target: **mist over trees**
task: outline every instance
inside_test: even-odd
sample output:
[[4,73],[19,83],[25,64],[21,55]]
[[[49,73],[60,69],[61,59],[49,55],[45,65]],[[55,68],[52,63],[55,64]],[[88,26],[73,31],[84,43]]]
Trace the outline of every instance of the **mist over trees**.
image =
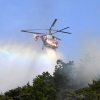
[[[92,79],[94,83],[88,84],[87,79],[86,82],[80,73],[81,72],[82,72],[83,65],[81,66],[81,70],[80,69],[79,67],[78,71],[75,66],[74,61],[70,61],[67,63],[63,62],[62,60],[58,59],[56,63],[55,69],[52,76],[49,72],[43,72],[42,75],[38,75],[35,79],[34,77],[32,85],[29,84],[29,82],[25,85],[24,86],[15,88],[5,92],[3,95],[1,92],[0,96],[0,100],[84,100],[82,99],[89,100],[99,100],[100,98],[100,89],[99,91],[100,85],[100,80],[98,77],[97,80]],[[84,61],[85,63],[85,60]]]

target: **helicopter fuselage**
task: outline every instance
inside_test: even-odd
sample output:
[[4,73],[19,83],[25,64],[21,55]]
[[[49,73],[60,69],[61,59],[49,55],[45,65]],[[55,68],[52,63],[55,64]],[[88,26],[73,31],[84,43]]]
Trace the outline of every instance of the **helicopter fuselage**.
[[43,46],[48,47],[54,49],[58,48],[58,43],[55,37],[49,34],[44,35],[40,35],[34,34],[34,40],[37,41],[39,36],[41,38],[43,42]]
[[58,42],[56,41],[56,37],[55,39],[52,35],[47,35],[39,37],[42,39],[43,43],[44,46],[49,47],[53,49],[59,48],[58,47]]

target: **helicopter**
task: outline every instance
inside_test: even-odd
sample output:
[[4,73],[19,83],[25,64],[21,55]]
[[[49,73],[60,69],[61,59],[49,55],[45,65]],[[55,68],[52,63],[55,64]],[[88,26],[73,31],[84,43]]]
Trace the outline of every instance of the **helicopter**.
[[[55,24],[57,20],[56,18],[49,29],[32,29],[35,30],[46,30],[50,31],[47,33],[43,33],[35,32],[28,30],[21,30],[21,32],[25,32],[34,34],[34,40],[37,41],[39,37],[40,39],[41,37],[43,44],[42,49],[44,49],[44,47],[50,48],[56,50],[58,47],[58,41],[56,40],[62,40],[52,35],[59,32],[63,33],[72,34],[68,32],[64,32],[63,30],[67,29],[70,27],[66,27],[62,29],[58,30],[55,30],[51,28],[55,25]],[[53,30],[53,34],[52,32]]]

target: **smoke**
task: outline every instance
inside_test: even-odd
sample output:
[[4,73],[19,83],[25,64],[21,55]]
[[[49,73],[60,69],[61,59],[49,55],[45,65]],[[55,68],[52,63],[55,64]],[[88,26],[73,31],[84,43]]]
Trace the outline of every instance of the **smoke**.
[[45,71],[51,72],[49,73],[52,74],[54,70],[56,63],[56,62],[58,58],[62,58],[63,60],[63,55],[59,52],[49,49],[42,50],[39,46],[34,43],[32,44],[30,44],[26,42],[22,43],[14,42],[7,40],[1,40],[0,43],[0,87],[0,92],[4,92],[11,89],[16,88],[17,86],[21,86],[25,85],[29,80],[30,84],[32,84],[32,79],[36,77],[36,75],[40,74]]
[[[32,84],[32,80],[39,74],[46,71],[50,72],[51,75],[54,71],[57,59],[61,59],[64,61],[66,57],[61,53],[57,51],[55,51],[51,49],[46,49],[42,50],[40,44],[33,43],[29,43],[25,41],[23,42],[13,42],[10,40],[0,40],[0,87],[0,92],[4,92],[17,87],[17,86],[21,86],[25,85],[29,80],[30,84]],[[82,86],[84,86],[88,84],[89,83],[91,83],[93,78],[98,77],[98,76],[100,73],[100,48],[99,43],[100,45],[100,40],[98,39],[94,39],[94,38],[89,36],[87,39],[84,35],[84,37],[82,40],[83,43],[79,53],[78,55],[80,55],[80,59],[77,61],[75,61],[75,66],[77,70],[76,69],[75,78],[76,82]]]
[[81,49],[80,50],[80,57],[81,59],[75,63],[75,67],[77,68],[77,73],[76,71],[77,77],[76,75],[77,84],[78,82],[81,86],[85,86],[89,83],[93,83],[92,82],[93,79],[97,79],[100,78],[99,76],[100,72],[100,45],[99,47],[100,43],[100,39],[99,41],[96,37],[96,39],[92,37],[91,36],[87,37],[84,36],[83,40],[83,44]]

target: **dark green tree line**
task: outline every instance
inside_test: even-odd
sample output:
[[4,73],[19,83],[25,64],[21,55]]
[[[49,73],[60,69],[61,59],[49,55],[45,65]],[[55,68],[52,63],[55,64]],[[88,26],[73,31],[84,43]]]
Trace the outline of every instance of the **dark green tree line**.
[[88,84],[88,86],[83,88],[81,88],[75,91],[76,94],[80,95],[81,100],[82,99],[85,98],[85,100],[100,100],[100,78],[99,80],[95,81],[97,80],[93,80],[92,84]]
[[53,74],[54,80],[54,82],[56,86],[57,92],[58,100],[64,100],[65,98],[69,98],[69,96],[67,92],[67,91],[72,90],[73,90],[77,87],[76,86],[74,83],[74,73],[73,73],[75,69],[74,68],[73,66],[74,62],[72,61],[67,62],[69,63],[65,63],[61,60],[57,60],[57,65],[55,66],[55,70]]
[[13,100],[33,100],[31,99],[32,97],[32,93],[31,89],[32,91],[32,86],[28,83],[22,87],[18,87],[14,89],[8,91],[4,93],[5,95],[6,96],[12,99]]
[[82,99],[89,100],[100,100],[100,78],[98,81],[94,81],[93,79],[93,84],[88,84],[88,86],[83,88],[77,89],[78,85],[79,85],[75,77],[76,71],[76,70],[73,65],[74,65],[74,62],[72,61],[68,61],[70,62],[66,63],[61,60],[57,60],[57,66],[56,64],[55,69],[52,76],[49,72],[43,72],[42,75],[38,75],[35,79],[34,77],[32,85],[29,84],[29,82],[25,85],[21,87],[18,87],[14,89],[12,89],[8,91],[3,94],[0,95],[0,100],[84,100]]
[[50,75],[50,73],[48,72],[43,72],[42,75],[35,76],[37,77],[33,79],[33,84],[32,86],[28,83],[22,87],[18,87],[14,89],[12,89],[4,93],[4,95],[2,95],[2,98],[8,98],[12,100],[52,100],[50,99],[55,100],[62,100],[66,98],[67,97],[68,97],[66,90],[67,91],[75,87],[73,85],[72,83],[73,79],[70,77],[73,77],[73,72],[72,74],[73,66],[72,68],[73,64],[73,61],[69,61],[69,63],[65,63],[61,60],[57,60],[57,65],[55,66],[55,70],[53,74],[54,75]]
[[55,90],[56,86],[55,88],[53,77],[49,74],[51,73],[45,72],[44,71],[42,75],[38,75],[33,81],[33,89],[32,87],[33,91],[33,96],[34,100],[56,100],[56,96],[57,98],[56,93],[56,88]]

